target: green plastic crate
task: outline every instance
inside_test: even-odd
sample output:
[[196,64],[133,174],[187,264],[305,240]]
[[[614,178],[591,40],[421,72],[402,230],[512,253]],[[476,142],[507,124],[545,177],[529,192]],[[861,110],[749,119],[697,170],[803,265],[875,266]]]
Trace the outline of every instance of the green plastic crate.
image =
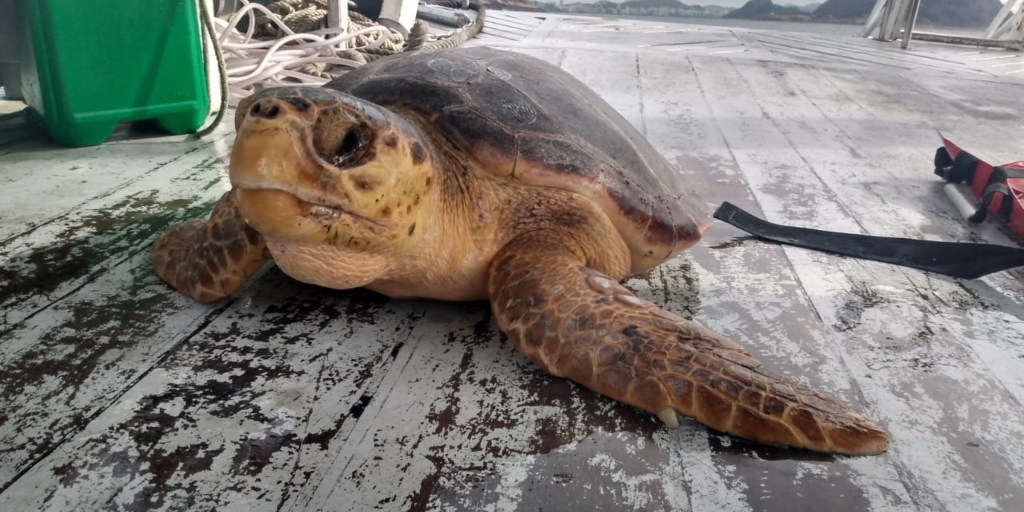
[[96,145],[105,141],[119,123],[152,120],[165,131],[174,134],[193,132],[203,124],[210,107],[201,46],[196,0],[15,0],[23,94],[32,114],[57,143],[74,146]]

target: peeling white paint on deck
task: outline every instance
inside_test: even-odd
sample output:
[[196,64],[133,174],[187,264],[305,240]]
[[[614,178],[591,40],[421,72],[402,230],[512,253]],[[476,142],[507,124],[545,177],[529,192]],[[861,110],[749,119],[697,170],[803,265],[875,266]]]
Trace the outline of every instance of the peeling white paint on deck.
[[[231,299],[205,307],[174,293],[151,273],[147,251],[156,234],[170,223],[203,216],[224,187],[223,166],[232,136],[227,125],[209,142],[175,137],[119,142],[81,150],[54,149],[38,137],[0,142],[0,308],[0,510],[486,510],[817,510],[828,502],[859,510],[1018,510],[1024,504],[1024,273],[1014,270],[967,282],[751,240],[728,226],[716,224],[701,244],[662,267],[626,282],[641,296],[735,338],[769,366],[836,396],[881,422],[892,434],[891,450],[877,457],[831,457],[750,445],[684,420],[678,430],[536,369],[495,331],[486,305],[391,301],[367,292],[336,292],[297,284],[272,266]],[[946,201],[930,167],[939,129],[995,163],[1020,159],[1024,82],[1007,79],[938,45],[917,44],[913,53],[863,40],[709,27],[498,12],[475,44],[490,44],[540,57],[576,75],[614,106],[676,164],[711,209],[727,200],[776,222],[852,232],[944,240],[1014,243],[991,222],[970,227]]]

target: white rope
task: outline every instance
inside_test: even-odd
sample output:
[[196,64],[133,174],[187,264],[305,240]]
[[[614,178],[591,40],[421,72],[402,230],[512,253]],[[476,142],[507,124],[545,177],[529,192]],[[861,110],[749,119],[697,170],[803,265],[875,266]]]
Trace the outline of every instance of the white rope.
[[[303,85],[316,86],[325,84],[328,80],[294,70],[310,63],[321,63],[355,68],[363,64],[340,56],[343,47],[348,50],[375,49],[384,44],[390,35],[390,30],[386,27],[378,25],[350,33],[347,27],[333,27],[310,32],[296,33],[286,26],[278,16],[262,5],[242,0],[243,6],[227,20],[215,19],[218,40],[223,51],[229,92],[228,103],[233,106],[254,92],[257,85]],[[262,41],[253,38],[256,22],[256,12],[261,12],[286,35],[278,40]],[[248,27],[244,35],[235,29],[244,16],[248,18]],[[361,46],[357,46],[360,37],[377,35]]]

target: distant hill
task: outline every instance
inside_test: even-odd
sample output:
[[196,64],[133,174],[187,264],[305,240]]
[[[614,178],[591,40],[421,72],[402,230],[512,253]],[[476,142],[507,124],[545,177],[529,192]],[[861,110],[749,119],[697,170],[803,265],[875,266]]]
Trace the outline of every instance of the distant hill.
[[677,0],[629,0],[618,4],[622,8],[654,8],[663,7],[676,8],[687,7]]
[[728,18],[749,19],[760,20],[810,20],[810,15],[797,7],[775,5],[771,0],[750,0],[744,6],[732,11],[723,17]]
[[726,14],[734,9],[730,7],[726,7],[717,5],[705,5],[701,6],[709,16],[716,17],[722,17]]
[[[876,2],[875,0],[827,0],[813,12],[818,17],[863,21],[870,13]],[[922,1],[923,5],[931,2]]]
[[809,13],[813,13],[816,9],[822,5],[822,1],[817,3],[815,3],[804,5],[789,5],[783,4],[783,6],[788,7],[794,7],[804,12]]
[[[999,0],[924,0],[921,4],[916,23],[920,26],[928,26],[970,28],[987,26],[1003,6]],[[813,12],[816,18],[833,20],[862,22],[866,19],[875,4],[875,0],[828,0]]]

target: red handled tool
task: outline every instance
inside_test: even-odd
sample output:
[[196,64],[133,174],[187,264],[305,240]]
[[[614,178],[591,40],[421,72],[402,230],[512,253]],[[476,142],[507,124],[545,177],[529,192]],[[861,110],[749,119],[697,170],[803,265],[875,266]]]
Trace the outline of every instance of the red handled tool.
[[941,177],[951,184],[966,183],[980,205],[973,213],[963,211],[969,207],[951,196],[961,211],[971,215],[966,215],[971,222],[982,222],[990,214],[995,216],[1007,226],[1020,240],[1024,241],[1024,160],[998,166],[994,166],[977,158],[938,133],[944,145],[937,149],[935,157],[935,174]]

